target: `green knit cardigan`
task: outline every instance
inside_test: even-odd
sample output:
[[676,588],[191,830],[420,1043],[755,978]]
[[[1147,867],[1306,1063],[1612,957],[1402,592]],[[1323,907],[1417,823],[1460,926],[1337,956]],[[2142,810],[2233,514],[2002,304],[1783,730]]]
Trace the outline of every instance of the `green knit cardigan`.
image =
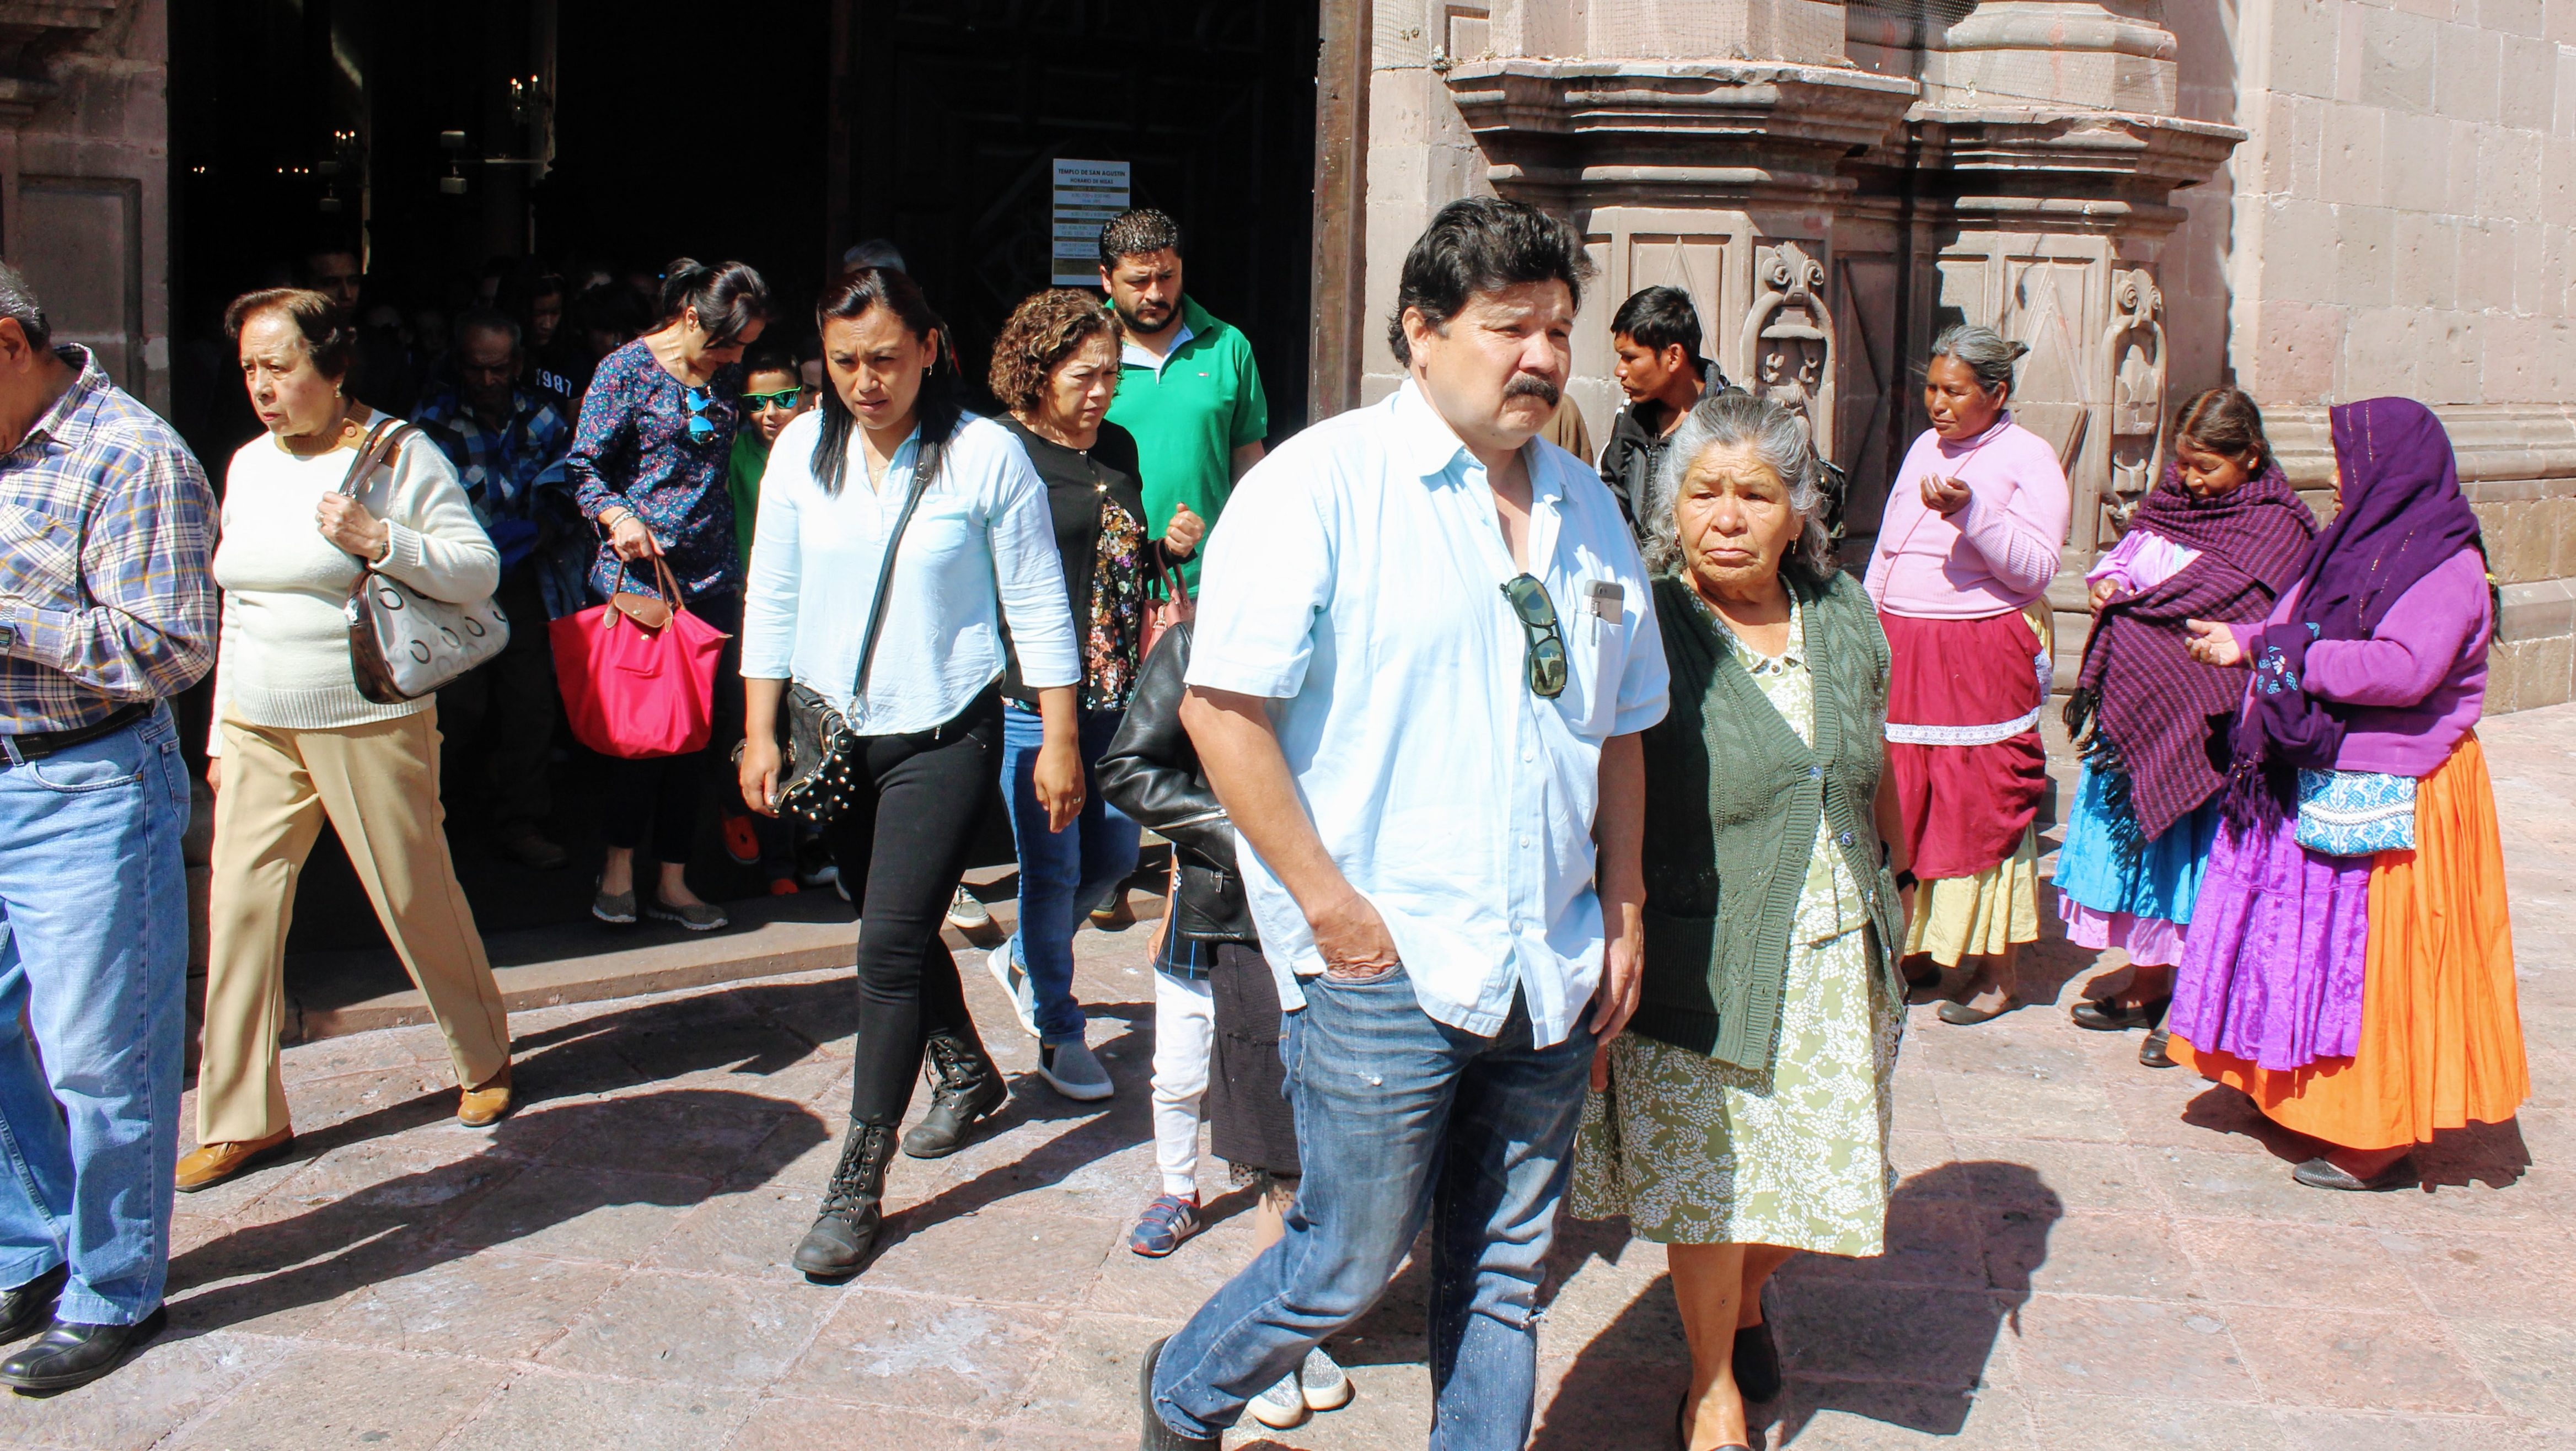
[[1696,604],[1689,584],[1670,576],[1655,580],[1657,614],[1671,675],[1671,712],[1643,735],[1647,793],[1644,825],[1645,947],[1641,1005],[1629,1027],[1645,1035],[1745,1069],[1766,1069],[1774,1051],[1793,926],[1822,811],[1867,902],[1874,935],[1868,950],[1893,999],[1905,997],[1892,950],[1901,930],[1894,883],[1882,866],[1872,808],[1883,761],[1889,646],[1861,584],[1838,570],[1822,580],[1792,563],[1781,577],[1801,607],[1807,666],[1814,680],[1814,747],[1802,742],[1738,658],[1735,637]]

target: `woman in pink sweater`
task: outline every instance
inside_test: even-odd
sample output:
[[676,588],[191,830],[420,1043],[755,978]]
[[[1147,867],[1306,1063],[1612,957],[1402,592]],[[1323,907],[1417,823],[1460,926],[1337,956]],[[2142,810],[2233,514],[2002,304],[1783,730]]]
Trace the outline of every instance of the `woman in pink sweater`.
[[2009,417],[2014,363],[2029,349],[1982,326],[1959,325],[1938,336],[1926,374],[1925,405],[1933,425],[1911,447],[1895,479],[1866,579],[1894,657],[1888,707],[1888,780],[1900,797],[1914,871],[1924,886],[1908,924],[1904,953],[1917,986],[1932,986],[1941,970],[1966,966],[1970,977],[1939,1015],[1950,1024],[1979,1024],[2017,1005],[2017,947],[2038,937],[2035,814],[2048,780],[2038,722],[2053,671],[2045,590],[2058,569],[2071,508],[2068,485],[2051,445]]

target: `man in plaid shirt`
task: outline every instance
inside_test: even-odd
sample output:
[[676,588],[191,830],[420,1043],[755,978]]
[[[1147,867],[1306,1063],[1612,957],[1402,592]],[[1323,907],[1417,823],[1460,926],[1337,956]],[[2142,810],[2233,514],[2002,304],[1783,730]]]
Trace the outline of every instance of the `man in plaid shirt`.
[[33,1392],[67,1389],[106,1374],[162,1327],[180,1100],[190,915],[180,846],[190,815],[190,785],[166,699],[200,680],[214,663],[218,601],[210,567],[215,504],[203,472],[170,427],[112,384],[85,348],[53,346],[40,304],[16,271],[0,263],[0,1124],[0,1341],[46,1326],[43,1337],[0,1362],[0,1383]]
[[441,723],[462,756],[479,738],[488,739],[494,833],[504,851],[524,865],[542,870],[562,867],[569,857],[541,828],[550,811],[547,770],[559,695],[546,626],[550,618],[582,608],[582,576],[593,554],[591,532],[572,503],[564,465],[573,429],[544,396],[517,385],[521,359],[518,324],[498,311],[474,310],[457,322],[451,377],[435,388],[414,419],[455,464],[468,497],[501,556],[503,572],[496,598],[513,629],[503,653],[439,691]]

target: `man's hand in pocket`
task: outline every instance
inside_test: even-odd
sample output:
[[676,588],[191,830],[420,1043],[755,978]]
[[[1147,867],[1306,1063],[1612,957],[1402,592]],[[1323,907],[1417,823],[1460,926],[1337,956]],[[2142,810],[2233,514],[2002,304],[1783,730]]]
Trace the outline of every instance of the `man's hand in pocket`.
[[1317,947],[1326,965],[1326,976],[1341,979],[1367,979],[1381,976],[1399,965],[1400,958],[1382,917],[1363,895],[1353,892],[1308,919]]

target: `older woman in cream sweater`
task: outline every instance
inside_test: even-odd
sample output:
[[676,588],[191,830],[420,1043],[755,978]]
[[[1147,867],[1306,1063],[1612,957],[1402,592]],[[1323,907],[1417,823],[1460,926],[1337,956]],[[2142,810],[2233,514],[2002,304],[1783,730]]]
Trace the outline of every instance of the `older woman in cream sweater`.
[[217,788],[209,971],[198,1111],[200,1146],[179,1161],[177,1188],[197,1191],[290,1152],[293,1139],[278,1061],[284,946],[298,874],[326,818],[336,828],[393,944],[443,1032],[463,1091],[459,1120],[471,1127],[493,1123],[510,1108],[508,1038],[503,1004],[447,850],[437,789],[439,739],[432,700],[376,705],[356,689],[341,604],[366,563],[431,598],[464,603],[491,593],[500,561],[443,454],[413,436],[348,497],[337,491],[379,414],[342,393],[353,337],[321,294],[282,289],[244,295],[226,313],[252,403],[269,434],[242,447],[231,463],[213,572],[224,591],[208,781]]

